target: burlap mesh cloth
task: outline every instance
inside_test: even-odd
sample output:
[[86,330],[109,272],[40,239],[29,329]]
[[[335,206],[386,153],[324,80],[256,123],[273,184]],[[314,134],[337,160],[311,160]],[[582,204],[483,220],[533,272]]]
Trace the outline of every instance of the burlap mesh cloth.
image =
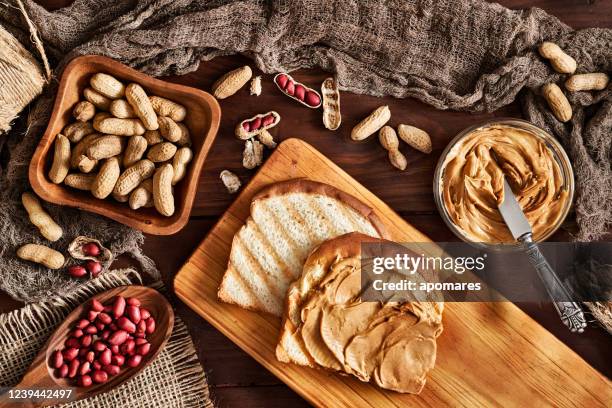
[[[212,408],[212,404],[203,370],[199,363],[194,347],[183,322],[176,316],[173,332],[164,349],[152,363],[135,377],[112,391],[87,399],[73,402],[63,405],[67,407],[118,407],[184,408],[199,407]],[[118,286],[141,283],[141,278],[134,270],[114,270],[90,281],[65,297],[56,297],[51,300],[30,304],[23,308],[10,313],[0,315],[0,387],[12,387],[18,383],[34,358],[55,328],[73,308],[95,294]]]

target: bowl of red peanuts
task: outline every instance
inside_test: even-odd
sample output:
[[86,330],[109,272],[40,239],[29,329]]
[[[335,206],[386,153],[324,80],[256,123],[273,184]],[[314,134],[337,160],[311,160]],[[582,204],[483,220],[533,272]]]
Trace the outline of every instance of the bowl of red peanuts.
[[74,310],[52,336],[47,346],[47,366],[49,374],[57,384],[81,388],[89,395],[105,391],[121,384],[140,371],[155,358],[165,345],[172,331],[174,320],[174,314],[172,308],[164,296],[154,289],[142,286],[125,286],[110,290],[94,297]]

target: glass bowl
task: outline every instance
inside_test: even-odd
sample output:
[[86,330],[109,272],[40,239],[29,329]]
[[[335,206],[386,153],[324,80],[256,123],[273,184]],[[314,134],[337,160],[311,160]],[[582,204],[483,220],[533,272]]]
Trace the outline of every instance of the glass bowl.
[[502,244],[513,244],[506,242],[474,242],[469,235],[454,223],[443,201],[443,180],[447,157],[450,151],[466,137],[473,132],[495,126],[503,126],[523,130],[541,139],[551,151],[561,170],[564,183],[562,187],[567,191],[568,195],[565,205],[556,223],[549,228],[542,236],[537,237],[537,241],[544,241],[556,232],[567,216],[572,206],[575,187],[573,172],[570,160],[559,142],[550,134],[526,120],[510,118],[503,118],[488,121],[466,128],[454,137],[445,148],[440,157],[435,170],[433,182],[434,197],[438,210],[449,229],[460,239],[466,242],[487,246]]

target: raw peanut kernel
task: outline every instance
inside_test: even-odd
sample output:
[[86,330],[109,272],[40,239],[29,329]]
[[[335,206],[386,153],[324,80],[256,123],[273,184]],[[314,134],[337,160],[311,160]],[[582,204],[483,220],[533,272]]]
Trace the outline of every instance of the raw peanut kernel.
[[274,111],[267,112],[269,113],[255,115],[254,117],[244,120],[237,125],[235,129],[235,135],[242,140],[248,140],[255,136],[260,132],[264,130],[267,130],[275,126],[279,123],[281,118],[279,114]]
[[284,73],[280,73],[275,76],[274,81],[278,88],[285,94],[302,104],[310,108],[318,108],[321,104],[321,97],[316,90],[310,88],[305,85],[294,80],[289,74]]

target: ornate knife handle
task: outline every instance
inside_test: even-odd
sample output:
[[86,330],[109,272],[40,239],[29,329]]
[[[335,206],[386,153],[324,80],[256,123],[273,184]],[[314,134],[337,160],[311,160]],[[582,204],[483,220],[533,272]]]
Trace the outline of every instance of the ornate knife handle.
[[573,332],[582,333],[587,325],[584,314],[578,303],[570,301],[555,301],[555,299],[570,299],[569,293],[539,249],[536,243],[533,242],[531,232],[519,238],[519,241],[523,243],[530,262],[535,268],[547,291],[563,323]]

